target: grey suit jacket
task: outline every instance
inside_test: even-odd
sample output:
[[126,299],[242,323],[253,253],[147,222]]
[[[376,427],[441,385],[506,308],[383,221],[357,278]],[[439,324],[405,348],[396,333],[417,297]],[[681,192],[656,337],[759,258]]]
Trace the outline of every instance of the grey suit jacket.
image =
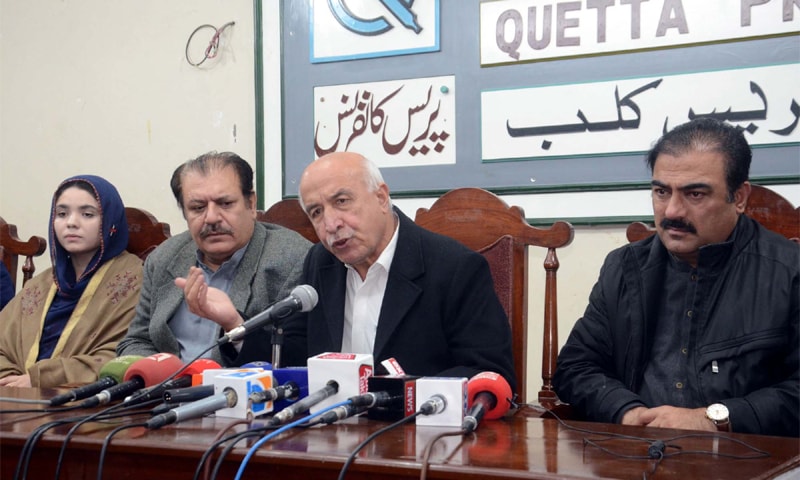
[[[186,276],[190,267],[196,264],[197,247],[189,232],[183,232],[167,240],[148,256],[144,264],[143,285],[135,316],[124,339],[118,343],[117,355],[137,355],[148,356],[159,352],[179,355],[179,344],[168,323],[183,301],[183,291],[174,285],[174,278]],[[301,280],[303,261],[311,243],[295,232],[276,225],[257,222],[251,240],[239,265],[229,292],[230,297],[237,310],[247,319],[263,311],[271,304],[286,297]],[[271,346],[269,328],[246,337],[239,354],[232,347],[214,348],[212,358],[224,366],[235,366],[254,360],[270,361],[271,357]],[[209,345],[217,339],[209,339]]]

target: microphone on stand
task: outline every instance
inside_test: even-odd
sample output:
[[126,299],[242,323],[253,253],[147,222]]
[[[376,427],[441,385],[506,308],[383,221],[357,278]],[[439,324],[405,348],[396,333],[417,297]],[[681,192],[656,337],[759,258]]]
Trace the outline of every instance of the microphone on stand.
[[51,398],[49,402],[49,406],[53,407],[89,397],[115,385],[123,382],[123,378],[125,373],[132,364],[145,357],[137,355],[126,355],[112,359],[101,368],[98,381],[73,389],[66,393],[57,395]]
[[318,295],[315,289],[308,285],[299,285],[293,289],[288,297],[275,303],[265,310],[245,322],[241,325],[227,332],[218,340],[217,345],[223,345],[227,343],[240,340],[245,336],[252,331],[260,329],[271,324],[276,320],[285,318],[297,312],[307,312],[313,309],[316,305],[318,301]]

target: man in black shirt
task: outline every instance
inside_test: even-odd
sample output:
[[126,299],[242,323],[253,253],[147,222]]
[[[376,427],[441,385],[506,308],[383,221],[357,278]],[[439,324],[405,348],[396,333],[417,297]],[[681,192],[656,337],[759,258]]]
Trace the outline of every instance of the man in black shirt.
[[558,396],[591,420],[637,425],[716,431],[720,430],[777,435],[800,436],[800,338],[797,333],[800,316],[800,247],[743,215],[750,192],[748,178],[751,150],[739,129],[713,119],[696,119],[663,135],[646,158],[652,173],[652,198],[657,234],[609,253],[584,315],[576,324],[560,354],[554,384]]

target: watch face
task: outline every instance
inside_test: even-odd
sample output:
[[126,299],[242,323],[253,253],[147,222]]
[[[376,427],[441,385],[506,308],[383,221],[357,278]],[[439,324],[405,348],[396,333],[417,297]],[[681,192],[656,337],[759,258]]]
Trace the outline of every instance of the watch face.
[[729,415],[728,409],[725,405],[721,404],[711,404],[707,409],[707,416],[713,421],[724,421],[728,419]]

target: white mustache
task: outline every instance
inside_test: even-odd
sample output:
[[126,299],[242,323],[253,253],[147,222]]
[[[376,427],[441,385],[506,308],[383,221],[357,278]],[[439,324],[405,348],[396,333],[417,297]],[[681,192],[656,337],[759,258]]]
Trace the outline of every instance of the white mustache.
[[352,229],[348,228],[344,228],[339,230],[335,233],[327,236],[325,242],[328,247],[332,248],[334,243],[343,240],[347,240],[353,237],[354,233]]

